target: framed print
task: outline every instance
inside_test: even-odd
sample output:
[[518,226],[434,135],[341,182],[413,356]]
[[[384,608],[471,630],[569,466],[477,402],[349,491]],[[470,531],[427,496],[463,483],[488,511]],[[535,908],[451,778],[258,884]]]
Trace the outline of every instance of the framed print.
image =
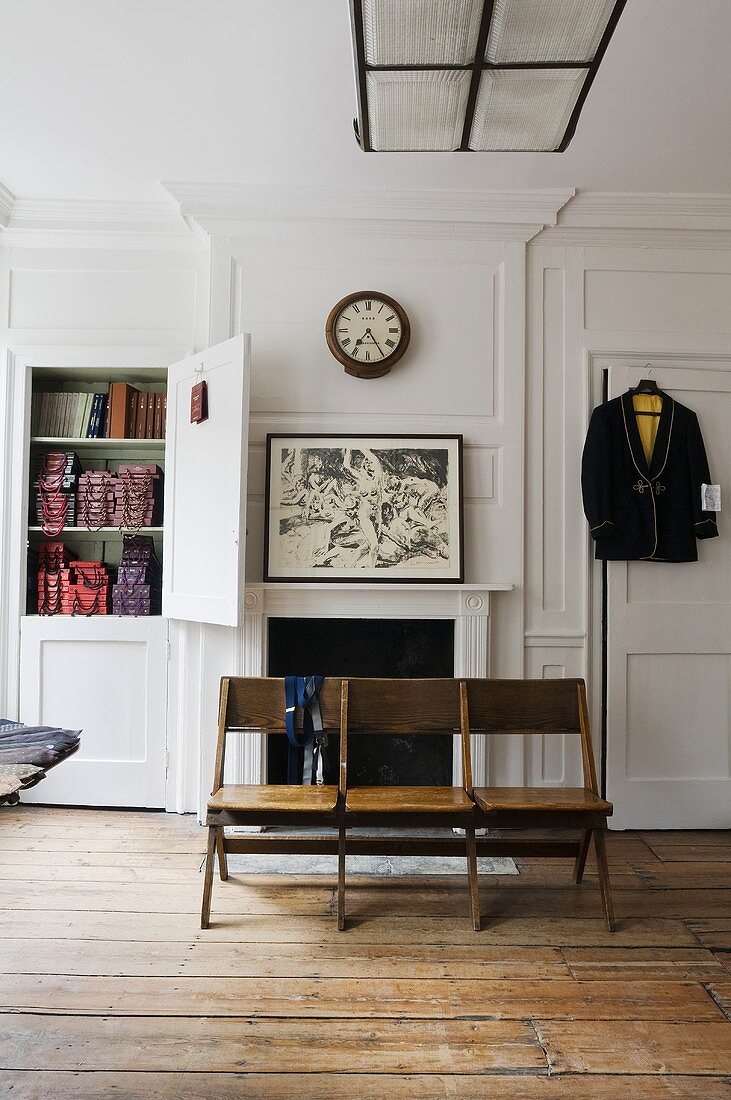
[[462,436],[329,435],[267,435],[264,580],[314,582],[462,582],[463,574]]

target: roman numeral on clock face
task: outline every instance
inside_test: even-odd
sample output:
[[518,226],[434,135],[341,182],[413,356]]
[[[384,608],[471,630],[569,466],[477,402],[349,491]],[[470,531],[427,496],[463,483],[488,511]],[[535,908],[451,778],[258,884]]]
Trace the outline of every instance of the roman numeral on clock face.
[[385,340],[386,345],[392,348],[396,346],[395,341],[394,341],[390,339],[386,339],[386,342]]

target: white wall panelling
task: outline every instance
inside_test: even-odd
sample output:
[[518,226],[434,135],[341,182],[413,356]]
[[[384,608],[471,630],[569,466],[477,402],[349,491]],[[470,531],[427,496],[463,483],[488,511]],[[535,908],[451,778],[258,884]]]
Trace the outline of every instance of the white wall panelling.
[[[326,432],[463,433],[465,440],[465,490],[466,576],[469,583],[521,584],[523,545],[523,422],[525,282],[525,241],[550,220],[567,196],[538,196],[526,203],[514,195],[512,208],[507,196],[436,196],[407,203],[396,195],[363,197],[360,210],[352,195],[339,203],[327,196],[331,215],[325,221],[316,196],[290,202],[278,195],[228,202],[213,188],[210,195],[188,197],[182,208],[211,232],[217,277],[212,317],[253,334],[247,568],[249,583],[262,577],[265,438],[268,432]],[[326,349],[323,324],[334,302],[353,289],[380,289],[400,300],[412,318],[413,334],[408,356],[385,378],[365,381],[348,377]],[[504,595],[496,669],[501,675],[522,675],[522,599]],[[506,749],[514,775],[522,774],[522,747],[514,738]],[[319,614],[331,614],[331,595],[318,595]],[[265,220],[253,220],[257,209]]]
[[[264,490],[264,439],[267,432],[459,432],[464,433],[468,584],[508,583],[480,622],[458,617],[457,650],[496,676],[590,675],[593,729],[598,743],[598,591],[580,499],[579,470],[584,434],[603,365],[655,363],[661,386],[664,370],[713,371],[731,359],[731,324],[726,306],[731,285],[731,206],[728,196],[580,195],[570,201],[572,192],[379,192],[174,185],[179,214],[171,204],[27,204],[8,201],[0,212],[0,323],[11,351],[0,384],[0,423],[6,427],[2,448],[2,624],[0,688],[6,713],[18,713],[18,591],[22,546],[15,533],[22,390],[15,367],[24,359],[62,364],[69,356],[163,365],[245,330],[254,333],[249,462],[247,600],[276,598],[260,589]],[[201,808],[209,789],[220,675],[260,672],[266,615],[247,602],[241,630],[170,621],[168,809]],[[400,298],[413,319],[413,347],[391,375],[370,382],[347,377],[325,348],[322,327],[331,305],[345,293],[370,286]],[[577,782],[579,762],[571,742],[505,738],[479,763],[490,782]],[[703,567],[689,567],[683,586],[708,616],[724,615],[731,577],[721,572],[709,591]],[[663,612],[664,589],[656,573],[646,578],[631,568],[627,575],[629,599],[649,601],[653,614]],[[254,776],[261,765],[261,747],[247,742],[229,755],[228,777]],[[707,723],[703,766],[720,774],[727,767],[721,725]],[[642,740],[639,702],[629,716],[632,767],[646,768],[648,744]],[[725,665],[716,645],[707,670],[721,723]],[[627,802],[620,788],[615,825],[648,825],[644,806]],[[669,639],[666,655],[646,673],[673,678],[672,654],[686,651]],[[302,588],[322,615],[341,597]],[[683,768],[680,756],[666,759],[665,770]],[[357,594],[349,590],[342,599],[355,609]],[[693,652],[687,666],[704,676]],[[724,553],[724,517],[718,552]]]
[[[648,211],[639,214],[644,225],[629,230],[613,212],[611,225],[591,225],[591,202],[584,205],[586,224],[574,228],[570,206],[563,214],[558,228],[547,230],[529,246],[528,293],[526,583],[526,673],[539,676],[565,669],[565,675],[589,675],[595,750],[599,740],[600,635],[599,568],[593,561],[580,497],[580,456],[590,409],[601,399],[601,368],[634,365],[645,375],[644,363],[652,362],[659,385],[671,389],[674,367],[702,371],[718,369],[731,352],[731,336],[724,303],[731,266],[731,244],[724,225],[717,234],[689,223],[674,229],[661,209],[656,225],[647,224]],[[607,796],[615,799],[614,827],[659,827],[663,822],[652,812],[650,796],[632,797],[632,788],[611,779]],[[701,564],[663,567],[712,614],[723,614],[724,578],[716,577],[709,593],[707,569]],[[679,810],[672,823],[701,827],[719,823],[718,814],[706,798],[675,799],[675,794],[664,799]],[[650,727],[629,713],[626,720],[635,731],[634,754],[653,751]],[[725,759],[727,736],[712,722],[708,755]],[[622,752],[624,719],[614,698],[617,729],[609,728],[610,751]],[[660,584],[655,566],[649,565],[641,581],[645,599]],[[689,392],[684,401],[703,415],[703,398]],[[541,759],[537,754],[527,768],[528,776],[540,777]],[[677,639],[668,642],[671,650],[687,652],[687,645]],[[725,462],[722,443],[713,445],[717,461]],[[673,758],[667,732],[659,740]],[[690,232],[703,247],[687,248]],[[639,585],[633,565],[629,584]],[[621,631],[621,623],[615,620],[615,638]],[[714,680],[718,695],[722,681]],[[669,667],[663,671],[671,684]]]

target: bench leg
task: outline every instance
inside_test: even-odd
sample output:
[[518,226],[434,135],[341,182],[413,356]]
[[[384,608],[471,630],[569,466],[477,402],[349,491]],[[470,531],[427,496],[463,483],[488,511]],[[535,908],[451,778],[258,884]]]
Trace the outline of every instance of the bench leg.
[[228,871],[224,840],[224,834],[223,827],[216,827],[216,847],[220,877],[222,881],[227,881],[228,877]]
[[581,884],[583,877],[587,858],[592,834],[592,829],[587,829],[582,831],[580,842],[579,850],[576,857],[573,874],[573,880],[575,884]]
[[594,842],[598,868],[601,897],[607,931],[615,931],[615,925],[614,914],[605,843],[606,828],[594,829]]
[[468,872],[472,926],[475,931],[480,931],[480,908],[478,884],[475,831],[474,827],[467,827],[465,831]]
[[208,829],[208,837],[204,879],[203,895],[201,917],[201,928],[205,929],[209,928],[215,855],[216,839],[216,827],[211,825]]
[[346,829],[342,826],[339,830],[338,845],[338,872],[337,895],[337,908],[338,930],[345,930],[345,851]]

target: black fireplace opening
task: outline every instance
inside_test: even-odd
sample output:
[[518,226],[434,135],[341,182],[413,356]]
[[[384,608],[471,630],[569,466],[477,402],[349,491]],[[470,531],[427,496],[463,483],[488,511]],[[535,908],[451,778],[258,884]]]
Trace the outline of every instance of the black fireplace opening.
[[[454,673],[454,622],[450,619],[425,619],[273,618],[268,621],[268,676],[320,674],[325,676],[410,678],[452,677]],[[351,786],[386,785],[452,785],[452,735],[423,737],[415,736],[386,736],[374,734],[349,737],[348,756],[348,779]],[[267,778],[269,783],[286,783],[288,743],[285,736],[274,734],[267,737]],[[324,782],[338,784],[339,737],[331,736],[327,751]]]

